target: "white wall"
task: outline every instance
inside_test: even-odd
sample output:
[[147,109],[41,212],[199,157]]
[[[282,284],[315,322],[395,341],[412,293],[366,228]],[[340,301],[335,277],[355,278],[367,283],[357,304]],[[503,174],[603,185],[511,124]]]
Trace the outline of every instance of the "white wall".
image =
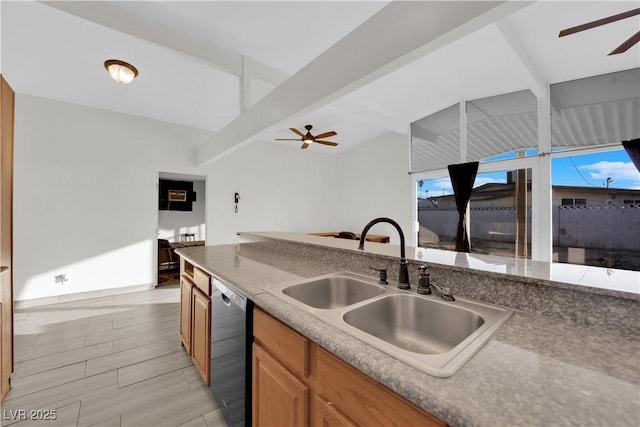
[[[336,156],[315,152],[311,149],[301,150],[259,141],[235,151],[206,167],[207,175],[207,244],[236,243],[236,231],[263,231],[270,230],[299,232],[303,233],[333,229],[339,214],[336,208],[336,196],[340,184],[336,180]],[[238,208],[238,214],[234,213],[233,197],[235,192],[240,193],[241,199]]]
[[162,210],[158,210],[158,237],[164,239],[174,242],[180,241],[180,235],[184,233],[196,233],[195,240],[205,240],[206,235],[205,224],[205,209],[206,205],[205,180],[194,181],[194,191],[196,194],[196,200],[192,205],[192,211],[184,211]]
[[[400,222],[408,241],[411,228],[411,186],[407,172],[409,147],[406,136],[389,133],[339,155],[299,150],[264,142],[255,142],[201,169],[194,168],[193,148],[208,138],[207,132],[147,119],[18,94],[16,98],[14,234],[15,300],[20,300],[134,285],[151,284],[155,281],[155,229],[158,224],[157,189],[158,171],[207,175],[205,202],[206,206],[207,245],[237,242],[236,231],[278,230],[304,233],[331,230],[347,230],[358,232],[374,217],[387,216]],[[392,227],[381,224],[371,229],[373,234],[388,234],[398,243],[397,233]],[[69,280],[63,285],[54,283],[54,275],[67,273]],[[238,214],[234,213],[233,195],[237,191],[241,196]]]
[[[150,284],[155,281],[157,209],[157,190],[158,170],[201,175],[194,167],[193,148],[210,136],[207,132],[128,115],[17,94],[15,123],[14,244],[15,299],[20,300],[110,288]],[[54,283],[54,275],[67,273],[69,280],[63,285]]]
[[[2,43],[2,2],[0,2],[0,49],[1,51]],[[2,72],[2,56],[3,56],[0,51],[0,75]]]
[[[295,232],[336,231],[347,230],[359,233],[372,218],[383,216],[389,217],[401,224],[408,245],[411,231],[411,187],[408,172],[409,147],[407,136],[389,133],[338,155],[321,154],[310,150],[298,150],[263,142],[255,142],[211,164],[207,170],[207,245],[237,242],[236,231],[263,231],[270,230]],[[391,235],[392,243],[399,243],[398,232],[391,226],[379,223],[370,233]],[[238,214],[233,213],[233,194],[238,191],[241,196]]]
[[[407,136],[390,132],[359,145],[352,149],[338,155],[337,164],[338,195],[336,209],[340,214],[334,228],[359,233],[369,221],[377,217],[388,217],[399,223],[405,235],[406,245],[410,242],[412,230],[412,200],[411,180],[408,174],[410,144]],[[399,244],[399,234],[392,226],[385,224],[375,224],[369,233],[389,235],[392,243]]]

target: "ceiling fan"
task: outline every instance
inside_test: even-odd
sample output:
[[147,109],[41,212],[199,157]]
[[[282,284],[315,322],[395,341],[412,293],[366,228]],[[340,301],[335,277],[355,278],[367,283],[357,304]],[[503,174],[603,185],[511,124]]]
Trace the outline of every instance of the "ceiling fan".
[[326,132],[319,134],[315,136],[310,133],[313,125],[306,125],[305,128],[308,132],[305,134],[295,128],[288,128],[293,132],[301,137],[297,139],[276,139],[276,141],[302,141],[301,149],[307,149],[311,143],[316,143],[329,146],[337,146],[338,144],[334,142],[321,140],[324,138],[331,137],[337,135],[337,132],[333,131]]
[[[586,30],[607,24],[636,15],[640,14],[640,7],[629,11],[614,15],[590,22],[569,28],[560,31],[559,37],[565,36]],[[640,30],[608,54],[609,56],[619,54],[625,52],[640,41]]]

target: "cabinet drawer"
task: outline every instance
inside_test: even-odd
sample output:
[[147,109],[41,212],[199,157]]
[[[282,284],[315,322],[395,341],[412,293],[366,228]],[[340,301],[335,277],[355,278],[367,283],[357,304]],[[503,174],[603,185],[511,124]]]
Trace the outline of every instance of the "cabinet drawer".
[[296,375],[302,378],[307,377],[309,372],[308,356],[309,340],[291,329],[287,326],[265,313],[256,309],[254,312],[254,338],[272,355]]
[[445,423],[395,393],[381,384],[373,380],[320,347],[318,347],[317,357],[317,366],[318,394],[331,405],[335,405],[343,413],[347,414],[350,420],[359,425],[407,426],[411,425],[430,426],[445,426]]
[[194,267],[194,282],[197,287],[204,293],[208,296],[211,296],[211,290],[210,275],[197,267]]

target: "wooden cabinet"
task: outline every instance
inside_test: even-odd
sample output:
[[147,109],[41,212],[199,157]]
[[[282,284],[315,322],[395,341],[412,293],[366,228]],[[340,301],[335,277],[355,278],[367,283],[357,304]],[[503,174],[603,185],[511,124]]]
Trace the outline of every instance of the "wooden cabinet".
[[253,382],[253,426],[303,426],[346,427],[375,425],[396,426],[445,426],[445,423],[343,361],[318,345],[257,308],[254,312]]
[[261,426],[307,426],[309,422],[309,347],[309,340],[260,310],[254,310],[254,321],[253,328],[254,334],[252,380],[252,423],[254,427]]
[[180,320],[180,339],[187,352],[191,355],[194,364],[206,384],[210,385],[211,356],[210,352],[211,340],[211,290],[210,275],[181,257],[181,273],[180,277],[181,291],[180,305],[181,309]]
[[314,425],[320,425],[324,427],[355,427],[356,425],[345,415],[339,410],[335,406],[332,402],[326,401],[320,397],[316,397],[315,405],[317,409],[316,414],[320,417],[319,421],[314,423]]
[[205,294],[198,288],[194,286],[192,301],[191,344],[191,354],[193,363],[199,371],[205,383],[210,385],[210,357],[211,335],[211,297]]
[[180,282],[181,286],[180,313],[180,339],[188,354],[191,354],[191,319],[192,307],[193,289],[194,285],[192,281],[183,275],[181,275]]
[[306,378],[309,374],[309,339],[298,333],[259,309],[254,311],[254,322],[253,329],[255,342],[264,348],[270,353],[282,364],[293,373],[300,378]]
[[13,140],[14,106],[14,92],[2,76],[0,74],[0,308],[0,400],[4,400],[10,388],[10,378],[13,372],[13,262],[12,258],[13,240],[13,154],[14,144]]
[[317,383],[316,392],[324,401],[338,409],[339,413],[347,414],[349,420],[358,425],[436,426],[445,426],[445,423],[415,405],[383,385],[377,382],[322,348],[318,346],[317,353]]
[[309,387],[266,352],[260,345],[254,344],[253,349],[253,382],[252,417],[254,426],[308,426],[308,403]]

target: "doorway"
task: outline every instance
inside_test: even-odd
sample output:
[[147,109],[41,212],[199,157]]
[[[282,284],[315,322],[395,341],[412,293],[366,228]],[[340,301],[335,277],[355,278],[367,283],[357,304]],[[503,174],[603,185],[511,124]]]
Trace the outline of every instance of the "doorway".
[[206,176],[160,172],[158,179],[157,253],[156,287],[179,285],[179,256],[175,253],[175,249],[196,246],[204,246],[206,238]]

